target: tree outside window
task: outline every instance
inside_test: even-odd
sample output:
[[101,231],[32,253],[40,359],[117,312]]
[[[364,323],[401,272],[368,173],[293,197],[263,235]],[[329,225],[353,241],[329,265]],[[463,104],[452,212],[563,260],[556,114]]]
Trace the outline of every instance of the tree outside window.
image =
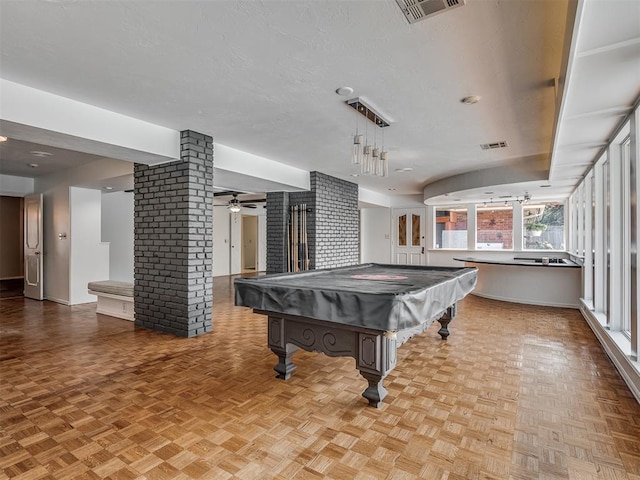
[[549,202],[526,205],[523,209],[523,230],[524,238],[523,244],[525,249],[538,250],[564,250],[564,203]]

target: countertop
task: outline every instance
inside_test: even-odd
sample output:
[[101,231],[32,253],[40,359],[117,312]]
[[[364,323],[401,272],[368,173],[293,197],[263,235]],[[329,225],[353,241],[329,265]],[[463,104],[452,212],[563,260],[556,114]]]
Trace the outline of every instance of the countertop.
[[581,266],[568,259],[557,257],[549,257],[550,263],[546,264],[542,263],[541,257],[515,257],[511,260],[507,259],[492,259],[473,257],[454,257],[454,260],[472,263],[492,264],[496,265],[517,266],[545,267],[562,268],[579,268]]

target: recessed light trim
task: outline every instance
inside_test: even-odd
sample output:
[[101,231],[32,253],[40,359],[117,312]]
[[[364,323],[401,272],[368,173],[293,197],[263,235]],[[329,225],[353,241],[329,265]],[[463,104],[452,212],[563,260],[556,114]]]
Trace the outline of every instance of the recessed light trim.
[[31,155],[38,157],[49,157],[53,155],[52,153],[44,151],[30,151]]
[[413,168],[409,167],[404,167],[402,168],[396,168],[395,171],[397,173],[402,173],[409,172],[413,171]]
[[337,95],[344,96],[350,96],[353,92],[354,91],[353,88],[349,87],[340,87],[335,91]]
[[0,142],[6,142],[8,139],[8,137],[4,136],[0,136]]
[[110,186],[106,186],[102,188],[105,190],[111,190],[114,188]]
[[553,186],[550,184],[546,184],[544,185],[540,185],[540,188],[549,188]]
[[39,166],[39,164],[35,163],[30,163],[27,165],[31,168],[38,168]]
[[460,100],[462,104],[469,105],[470,105],[478,103],[481,99],[481,97],[476,95],[473,95],[464,97]]
[[484,192],[484,194],[489,195],[494,194],[494,192],[492,191],[487,191],[489,192]]

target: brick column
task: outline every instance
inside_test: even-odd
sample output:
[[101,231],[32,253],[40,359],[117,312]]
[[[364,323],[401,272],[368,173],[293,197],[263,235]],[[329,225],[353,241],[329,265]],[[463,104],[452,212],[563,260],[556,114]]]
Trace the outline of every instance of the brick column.
[[289,206],[289,194],[286,192],[268,192],[266,197],[267,245],[266,262],[267,260],[267,273],[281,273],[286,271],[287,253],[287,221]]
[[290,205],[306,205],[311,210],[307,215],[308,245],[311,269],[345,266],[357,264],[359,260],[359,226],[358,203],[358,185],[317,172],[311,172],[310,177],[311,190],[302,192],[275,192],[267,194],[267,273],[280,273],[286,271],[287,239],[287,224]]
[[191,337],[212,331],[213,179],[213,143],[211,137],[191,131],[182,131],[181,136],[181,160],[156,166],[136,164],[134,168],[134,268],[135,281],[134,298],[135,322],[137,326],[185,337]]
[[358,185],[353,183],[318,172],[310,172],[310,185],[315,197],[314,214],[313,212],[315,229],[313,257],[312,263],[316,269],[356,265],[359,261],[359,223],[358,200]]

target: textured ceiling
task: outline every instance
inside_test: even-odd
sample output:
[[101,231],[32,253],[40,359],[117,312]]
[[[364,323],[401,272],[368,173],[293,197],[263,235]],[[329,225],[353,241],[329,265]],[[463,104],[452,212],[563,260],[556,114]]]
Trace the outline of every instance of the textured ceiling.
[[[133,1],[5,0],[0,5],[1,76],[6,79],[177,130],[190,129],[214,136],[216,142],[307,170],[317,170],[351,180],[374,191],[397,194],[421,194],[425,185],[442,178],[486,168],[506,166],[533,158],[548,169],[554,135],[558,78],[562,76],[562,55],[568,51],[572,22],[567,26],[569,2],[561,0],[512,1],[496,0],[468,0],[466,5],[410,26],[393,0],[365,1]],[[390,178],[350,177],[349,152],[357,116],[334,91],[341,86],[353,87],[355,96],[364,97],[393,122],[383,139],[390,153]],[[509,148],[483,151],[479,144],[505,140]],[[468,106],[459,101],[469,94],[482,96],[480,103]],[[414,168],[410,174],[394,174],[395,168]],[[609,41],[595,39],[592,49]],[[637,3],[611,0],[614,4]],[[562,195],[572,189],[564,185]]]

